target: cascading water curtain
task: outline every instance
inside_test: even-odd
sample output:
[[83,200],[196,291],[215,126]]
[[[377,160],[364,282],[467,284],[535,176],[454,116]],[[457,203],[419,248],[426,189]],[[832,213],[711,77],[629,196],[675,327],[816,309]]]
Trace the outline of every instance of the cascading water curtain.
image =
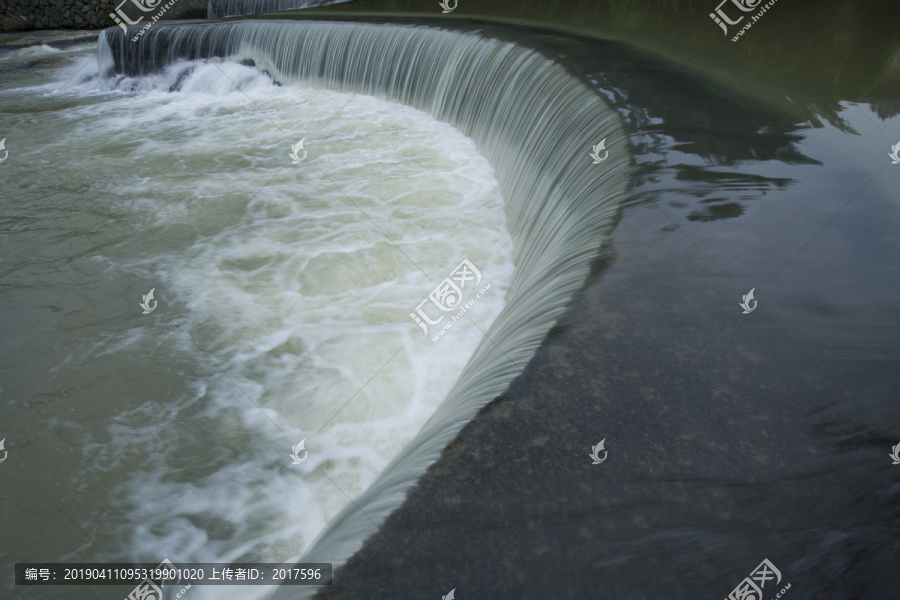
[[331,5],[351,1],[349,0],[209,0],[207,12],[207,17],[211,19],[222,18],[232,16],[253,15],[288,10],[311,8]]
[[[589,272],[590,264],[623,201],[631,174],[629,145],[619,117],[600,96],[553,61],[533,50],[473,33],[418,26],[268,21],[153,28],[140,44],[132,44],[120,31],[106,30],[100,41],[101,68],[110,73],[147,74],[177,60],[219,57],[237,60],[249,59],[284,83],[303,83],[387,99],[427,111],[471,137],[494,168],[504,197],[508,228],[514,241],[515,272],[505,306],[438,409],[367,490],[336,516],[301,560],[343,564],[403,501],[407,492],[479,409],[503,392],[525,366]],[[279,588],[272,597],[281,600],[312,596],[316,589]],[[609,155],[597,165],[589,152],[602,140]]]

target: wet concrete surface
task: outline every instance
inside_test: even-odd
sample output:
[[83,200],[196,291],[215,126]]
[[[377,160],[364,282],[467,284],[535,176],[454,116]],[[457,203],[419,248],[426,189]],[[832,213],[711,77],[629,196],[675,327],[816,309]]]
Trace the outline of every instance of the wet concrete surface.
[[[781,579],[763,587],[763,597],[772,598],[790,582],[787,598],[900,598],[900,573],[890,564],[900,548],[897,475],[887,454],[900,440],[900,322],[893,307],[900,287],[898,187],[900,167],[892,170],[886,153],[897,118],[879,119],[876,106],[846,104],[837,88],[825,103],[837,108],[838,126],[809,126],[781,112],[685,74],[673,75],[660,85],[660,65],[631,57],[620,47],[572,52],[574,68],[588,79],[604,70],[604,52],[634,63],[603,74],[603,84],[625,90],[614,103],[627,117],[636,164],[642,171],[620,221],[599,253],[592,276],[521,376],[462,430],[387,522],[318,594],[322,598],[439,598],[455,588],[455,598],[676,598],[725,597],[767,557],[781,572]],[[608,459],[592,465],[590,448],[605,438]],[[755,287],[756,310],[745,315],[738,303]]]

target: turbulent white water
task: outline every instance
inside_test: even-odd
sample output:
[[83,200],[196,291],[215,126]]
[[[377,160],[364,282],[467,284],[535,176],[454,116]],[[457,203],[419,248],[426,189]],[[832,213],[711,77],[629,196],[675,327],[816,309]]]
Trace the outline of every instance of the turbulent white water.
[[[513,271],[512,250],[498,185],[492,169],[469,138],[419,110],[373,98],[300,85],[280,86],[259,70],[232,61],[182,61],[153,76],[99,79],[96,64],[80,71],[73,64],[53,83],[19,93],[75,97],[76,104],[39,125],[46,131],[66,129],[65,140],[77,140],[79,152],[69,154],[64,141],[41,152],[65,171],[88,173],[98,168],[115,176],[94,183],[128,239],[98,250],[92,262],[155,288],[159,308],[127,329],[101,356],[145,355],[169,375],[161,382],[153,365],[136,364],[120,376],[167,391],[158,401],[115,410],[107,431],[84,435],[83,448],[91,469],[116,482],[108,488],[105,553],[92,560],[177,558],[183,561],[279,561],[301,554],[334,516],[365,489],[431,416],[502,307]],[[464,258],[472,262],[492,288],[438,342],[428,339],[408,315]],[[292,466],[290,448],[305,437],[308,460]],[[302,138],[308,155],[301,164],[293,164],[288,152]],[[106,226],[85,213],[78,218],[88,234]],[[196,598],[224,597],[224,587],[191,591]],[[230,597],[248,597],[248,588],[234,588]],[[74,81],[61,93],[51,91],[74,76]],[[139,296],[130,303],[137,315]]]
[[[420,27],[274,21],[188,26],[156,25],[135,44],[116,28],[102,34],[93,67],[68,67],[53,84],[0,93],[0,102],[27,116],[9,129],[11,179],[3,181],[12,217],[6,221],[16,264],[2,293],[10,306],[50,306],[20,312],[30,333],[22,355],[38,358],[7,372],[9,389],[43,404],[44,415],[19,433],[29,439],[70,437],[83,458],[73,464],[67,508],[91,540],[59,561],[316,561],[341,565],[372,534],[465,424],[521,371],[583,280],[627,186],[629,157],[619,120],[598,94],[541,53],[477,34]],[[479,268],[491,292],[469,308],[466,318],[433,343],[408,316],[464,258]],[[316,589],[196,587],[197,598],[308,597]],[[95,358],[49,403],[34,386],[44,373],[79,364],[81,354]],[[153,287],[160,305],[150,315],[139,315],[138,301]],[[610,153],[603,165],[593,165],[588,150],[603,138]],[[310,458],[292,466],[289,448],[305,437]],[[288,153],[302,138],[304,162],[292,165]],[[7,83],[26,71],[13,65]],[[41,59],[67,61],[68,51]]]
[[[342,564],[404,499],[408,490],[477,411],[504,390],[525,365],[590,269],[589,265],[625,191],[629,175],[627,145],[617,117],[596,93],[551,60],[530,49],[475,34],[430,28],[341,23],[252,22],[156,28],[138,44],[129,43],[121,31],[105,32],[100,41],[101,70],[105,73],[150,74],[178,60],[215,56],[252,60],[285,81],[309,81],[338,90],[367,93],[423,109],[472,137],[496,170],[506,201],[507,225],[513,238],[516,270],[507,295],[507,303],[436,412],[366,490],[335,518],[301,560]],[[589,149],[602,139],[609,150],[601,169],[590,163]],[[316,590],[277,589],[274,598],[307,597]]]

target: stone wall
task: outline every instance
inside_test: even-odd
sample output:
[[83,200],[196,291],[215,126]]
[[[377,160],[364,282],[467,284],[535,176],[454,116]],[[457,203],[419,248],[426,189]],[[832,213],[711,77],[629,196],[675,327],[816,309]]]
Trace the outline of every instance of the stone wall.
[[81,29],[96,28],[113,24],[108,15],[112,10],[111,2],[106,0],[0,0],[0,30],[56,29],[75,28]]
[[[94,29],[116,25],[109,15],[113,12],[114,4],[119,5],[122,0],[0,0],[0,31],[16,31],[36,29]],[[201,18],[206,18],[207,0],[178,0],[167,12],[161,20]],[[128,2],[124,7],[134,14],[134,9]]]

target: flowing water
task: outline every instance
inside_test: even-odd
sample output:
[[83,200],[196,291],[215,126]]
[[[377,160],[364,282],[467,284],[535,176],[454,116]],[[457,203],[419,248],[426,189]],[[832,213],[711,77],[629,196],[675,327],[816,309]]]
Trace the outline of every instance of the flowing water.
[[[283,82],[312,81],[334,89],[372,94],[422,109],[469,135],[495,168],[506,199],[507,224],[514,242],[515,275],[511,282],[506,305],[437,411],[367,489],[330,522],[315,544],[301,556],[305,562],[343,563],[403,500],[406,493],[462,427],[483,406],[498,395],[523,368],[586,275],[598,244],[611,226],[630,174],[618,117],[597,94],[550,59],[515,44],[470,33],[429,28],[332,23],[244,22],[235,24],[154,29],[139,50],[119,32],[106,31],[99,44],[100,69],[103,74],[150,75],[178,61],[220,56],[235,60],[250,60]],[[604,156],[603,169],[593,168],[586,151],[602,139],[617,153]],[[313,593],[311,588],[284,594]]]
[[210,19],[244,15],[252,15],[278,11],[328,6],[349,1],[347,0],[209,0],[207,15]]
[[[896,173],[885,154],[896,142],[896,41],[878,8],[809,11],[786,4],[729,53],[703,8],[586,2],[562,15],[553,2],[498,2],[463,7],[443,22],[403,16],[406,25],[268,20],[173,26],[157,23],[135,44],[113,28],[96,43],[60,50],[41,46],[0,54],[0,138],[6,137],[0,228],[0,432],[10,456],[0,470],[0,541],[0,561],[148,561],[352,561],[323,593],[336,597],[421,598],[459,584],[459,597],[587,597],[597,592],[627,597],[687,597],[727,592],[765,555],[795,584],[790,597],[896,597],[895,483],[887,452],[895,442],[896,336]],[[466,258],[490,289],[443,335],[419,328],[416,309],[447,276]],[[688,68],[618,44],[521,28],[465,23],[466,10],[539,24],[561,21],[652,47],[661,37]],[[317,589],[194,587],[195,598],[306,598]],[[30,598],[125,597],[121,588],[13,588]],[[787,59],[778,37],[786,32],[818,63]],[[585,451],[608,434],[611,461],[591,467]],[[736,317],[738,298],[756,285],[760,311]],[[848,64],[895,66],[856,80]],[[296,466],[287,454],[303,438],[310,455]],[[587,152],[602,139],[611,154],[595,165]],[[148,315],[138,305],[152,287],[158,306]],[[418,3],[391,1],[391,11],[418,10]],[[864,40],[847,60],[845,40]]]
[[[301,85],[280,86],[261,70],[231,61],[182,61],[150,77],[99,78],[95,46],[62,51],[40,46],[4,56],[4,70],[39,65],[47,76],[44,84],[6,87],[0,100],[7,110],[27,111],[20,123],[5,122],[12,155],[4,184],[4,305],[21,312],[4,337],[4,356],[22,352],[3,373],[5,393],[35,403],[35,382],[56,369],[61,353],[36,361],[32,349],[66,342],[64,364],[94,354],[94,364],[118,363],[86,408],[52,401],[25,429],[32,438],[53,430],[71,432],[81,468],[56,484],[84,491],[84,501],[105,506],[100,514],[78,517],[80,526],[98,532],[97,546],[59,560],[154,560],[173,551],[196,560],[269,559],[300,554],[336,513],[364,490],[433,413],[503,305],[513,268],[502,200],[493,170],[467,137],[418,110],[374,98]],[[423,335],[408,313],[465,258],[491,287],[463,319],[436,342]],[[290,448],[305,437],[309,459],[291,466]],[[288,152],[304,136],[308,159],[294,166]],[[153,287],[158,308],[144,316],[138,302]],[[63,287],[81,290],[61,304],[49,299]],[[134,317],[122,325],[114,320],[123,308]],[[227,523],[227,540],[214,538]]]
[[[71,449],[72,476],[43,484],[68,488],[62,496],[81,532],[90,531],[95,541],[56,560],[114,562],[176,556],[181,562],[318,560],[339,565],[361,546],[461,427],[521,370],[585,276],[593,253],[610,225],[628,177],[624,151],[594,170],[584,150],[604,137],[612,148],[623,143],[616,119],[597,94],[536,52],[473,34],[415,28],[269,22],[202,28],[157,26],[144,37],[144,51],[110,30],[93,47],[20,49],[3,57],[11,74],[0,102],[26,118],[6,129],[17,144],[4,197],[18,199],[8,212],[5,305],[22,308],[4,353],[26,357],[47,346],[44,360],[12,360],[4,386],[20,400],[19,438],[63,437]],[[409,314],[465,258],[491,287],[461,322],[437,339],[424,335]],[[197,597],[248,597],[272,590],[206,588]],[[310,458],[292,466],[288,450],[303,438]],[[301,138],[309,158],[295,166],[287,154]],[[139,303],[152,288],[159,307],[143,315]],[[46,76],[38,85],[14,73],[39,68]],[[72,297],[47,302],[64,285]]]

